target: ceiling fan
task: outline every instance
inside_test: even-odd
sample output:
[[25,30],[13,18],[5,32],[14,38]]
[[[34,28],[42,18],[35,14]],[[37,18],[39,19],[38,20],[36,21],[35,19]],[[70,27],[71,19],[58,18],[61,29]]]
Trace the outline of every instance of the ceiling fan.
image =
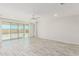
[[33,20],[37,20],[41,17],[34,15],[36,14],[32,14],[32,15],[31,19]]
[[40,17],[36,15],[36,13],[37,9],[33,8],[32,10],[32,14],[31,19],[37,21]]

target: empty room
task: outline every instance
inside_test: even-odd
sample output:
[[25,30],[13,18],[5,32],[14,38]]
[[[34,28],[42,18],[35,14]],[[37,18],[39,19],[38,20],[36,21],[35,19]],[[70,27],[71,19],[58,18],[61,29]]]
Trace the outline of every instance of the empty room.
[[78,56],[79,54],[79,3],[0,3],[0,56]]

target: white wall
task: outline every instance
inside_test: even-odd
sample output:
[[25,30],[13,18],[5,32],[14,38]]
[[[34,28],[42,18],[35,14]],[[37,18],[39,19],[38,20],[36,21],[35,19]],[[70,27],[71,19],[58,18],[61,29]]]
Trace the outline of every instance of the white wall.
[[72,43],[79,44],[79,16],[78,15],[76,16],[71,16],[59,18],[56,18],[56,19],[52,17],[53,18],[50,17],[46,18],[48,17],[43,17],[38,20],[40,20],[38,24],[38,35],[41,39],[42,38],[53,40],[60,41],[68,43]]

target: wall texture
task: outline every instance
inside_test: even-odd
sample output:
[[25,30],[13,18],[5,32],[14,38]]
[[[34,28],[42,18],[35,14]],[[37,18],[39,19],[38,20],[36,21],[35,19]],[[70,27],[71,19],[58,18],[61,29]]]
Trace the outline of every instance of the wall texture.
[[79,44],[79,16],[77,15],[73,16],[69,16],[61,17],[56,18],[50,17],[47,18],[46,16],[39,19],[38,28],[38,36],[41,38],[53,40],[60,41],[64,42],[69,43]]

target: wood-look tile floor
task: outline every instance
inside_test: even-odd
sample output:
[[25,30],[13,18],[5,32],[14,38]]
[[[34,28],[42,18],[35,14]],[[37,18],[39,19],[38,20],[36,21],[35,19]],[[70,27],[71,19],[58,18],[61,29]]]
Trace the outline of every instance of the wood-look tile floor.
[[79,45],[72,44],[68,44],[55,41],[51,40],[43,39],[35,38],[31,38],[33,39],[21,39],[17,40],[19,39],[15,40],[12,40],[2,41],[0,47],[0,55],[3,56],[78,56],[79,54]]

